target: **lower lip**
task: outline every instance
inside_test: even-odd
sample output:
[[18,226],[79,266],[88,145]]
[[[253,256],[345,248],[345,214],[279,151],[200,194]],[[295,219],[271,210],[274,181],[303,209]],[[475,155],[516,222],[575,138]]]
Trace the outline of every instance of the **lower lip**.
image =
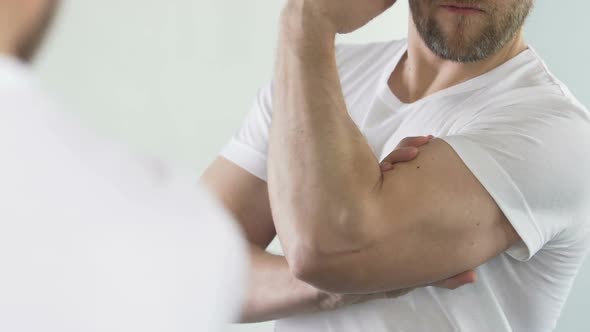
[[440,6],[444,9],[450,12],[457,14],[464,15],[468,15],[481,14],[484,12],[478,9],[464,7],[444,6]]

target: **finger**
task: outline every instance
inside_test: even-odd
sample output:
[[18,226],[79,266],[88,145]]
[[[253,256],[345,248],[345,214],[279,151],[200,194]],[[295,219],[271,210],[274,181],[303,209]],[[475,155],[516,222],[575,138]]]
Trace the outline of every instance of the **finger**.
[[383,161],[380,165],[381,172],[386,172],[391,171],[394,167],[392,163],[385,161]]
[[414,147],[418,147],[428,143],[434,136],[430,135],[428,136],[423,136],[407,137],[401,140],[397,146],[397,148],[403,147],[407,147],[411,146]]
[[458,288],[466,284],[474,283],[477,279],[477,274],[473,271],[467,271],[445,280],[437,282],[431,285],[433,286],[441,288],[454,289]]
[[394,164],[400,162],[409,161],[415,159],[419,152],[416,147],[403,147],[395,150],[386,157],[381,163],[381,171],[387,171],[392,169]]
[[464,285],[476,282],[477,278],[477,275],[475,271],[467,271],[445,280],[438,282],[432,284],[432,286],[449,289],[456,289]]
[[408,137],[403,139],[398,145],[394,151],[384,158],[380,165],[382,172],[386,172],[392,170],[395,163],[413,160],[418,155],[418,149],[414,150],[414,149],[427,143],[434,138],[433,134],[428,136],[424,136]]

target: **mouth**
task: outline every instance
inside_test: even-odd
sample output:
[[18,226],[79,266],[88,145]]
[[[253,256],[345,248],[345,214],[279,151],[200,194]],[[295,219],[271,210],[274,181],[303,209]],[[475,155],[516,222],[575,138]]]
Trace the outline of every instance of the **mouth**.
[[463,15],[472,15],[483,14],[486,12],[485,11],[479,8],[475,7],[460,5],[442,5],[439,7],[446,11],[454,14]]

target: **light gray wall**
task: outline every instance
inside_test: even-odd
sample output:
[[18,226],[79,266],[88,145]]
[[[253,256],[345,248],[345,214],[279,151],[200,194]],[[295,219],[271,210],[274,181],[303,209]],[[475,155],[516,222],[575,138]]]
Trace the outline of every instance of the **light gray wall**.
[[[87,124],[144,152],[178,160],[195,169],[195,178],[215,156],[217,152],[238,127],[248,108],[258,87],[270,78],[276,37],[276,21],[284,0],[213,1],[197,0],[72,0],[65,1],[52,37],[37,62],[37,69],[68,111],[78,113]],[[571,0],[561,3],[548,0],[537,0],[538,4],[528,29],[529,40],[557,75],[563,79],[586,105],[590,105],[590,93],[583,82],[590,73],[587,63],[590,53],[584,30],[588,25],[584,17],[590,10],[590,5],[581,0]],[[407,1],[399,1],[395,8],[360,31],[340,39],[344,41],[368,41],[400,38],[407,33]],[[580,276],[563,315],[558,332],[590,331],[590,324],[585,314],[586,297],[590,295],[590,267],[586,267]],[[267,332],[272,330],[272,323],[243,326],[229,326],[225,332]],[[275,241],[273,251],[279,251]]]

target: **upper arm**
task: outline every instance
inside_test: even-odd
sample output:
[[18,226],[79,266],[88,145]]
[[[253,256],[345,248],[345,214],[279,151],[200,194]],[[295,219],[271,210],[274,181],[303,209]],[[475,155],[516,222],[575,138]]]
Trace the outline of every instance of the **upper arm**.
[[383,184],[370,208],[375,210],[381,218],[368,220],[369,236],[374,246],[370,253],[387,252],[387,258],[381,263],[390,268],[379,271],[384,277],[394,275],[396,284],[403,287],[427,284],[444,279],[479,266],[508,249],[519,241],[520,237],[495,200],[480,181],[465,164],[452,147],[442,140],[434,140],[422,147],[418,157],[413,161],[398,164],[393,171],[385,174]]
[[[315,286],[329,291],[346,293],[373,292],[419,286],[445,279],[478,266],[505,250],[518,241],[519,237],[493,199],[452,149],[443,140],[434,140],[420,148],[420,154],[413,161],[396,164],[394,170],[384,174],[382,185],[370,194],[363,223],[363,247],[347,254],[327,258],[318,263],[313,280],[308,280]],[[340,268],[347,278],[332,278]]]
[[[317,287],[339,292],[366,292],[423,285],[450,277],[483,264],[504,251],[517,260],[526,261],[543,248],[563,247],[575,240],[576,229],[581,229],[590,214],[590,180],[583,170],[590,169],[590,120],[587,112],[577,111],[567,107],[548,110],[536,108],[510,110],[510,117],[504,109],[465,129],[462,133],[437,139],[422,147],[417,158],[409,162],[396,164],[394,170],[384,175],[382,186],[369,195],[362,222],[365,227],[358,246],[346,254],[319,260],[314,265],[315,272],[313,284]],[[347,278],[329,278],[335,274],[345,272]]]
[[271,109],[272,83],[268,82],[258,93],[252,104],[250,109],[240,128],[224,148],[217,159],[211,164],[202,176],[203,182],[217,195],[238,221],[250,242],[265,249],[276,235],[275,229],[271,214],[266,177],[267,152],[268,148],[268,135],[271,119]]
[[222,157],[218,157],[207,169],[202,176],[201,180],[222,202],[238,221],[246,235],[249,242],[257,245],[265,249],[275,236],[276,232],[273,224],[268,195],[268,191],[266,182],[246,171],[232,162]]

